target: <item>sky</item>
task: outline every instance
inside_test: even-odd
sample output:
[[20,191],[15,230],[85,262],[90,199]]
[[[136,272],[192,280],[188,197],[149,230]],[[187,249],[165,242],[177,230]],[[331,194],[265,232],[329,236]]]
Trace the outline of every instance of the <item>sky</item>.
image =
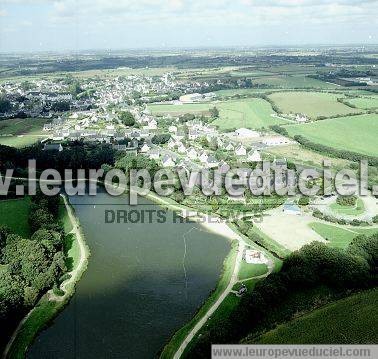
[[230,0],[35,0],[0,0],[0,52],[73,51],[92,49],[132,49],[153,48],[158,49],[204,47],[234,47],[328,44],[378,44],[378,0]]

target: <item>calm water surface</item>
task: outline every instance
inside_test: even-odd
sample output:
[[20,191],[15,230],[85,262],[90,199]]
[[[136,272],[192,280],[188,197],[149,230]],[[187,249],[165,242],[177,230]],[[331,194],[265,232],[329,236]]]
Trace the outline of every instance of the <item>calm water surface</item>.
[[142,198],[138,207],[127,206],[127,197],[112,197],[105,193],[100,193],[95,197],[71,197],[71,202],[81,223],[86,239],[91,251],[88,268],[78,285],[76,293],[70,303],[49,328],[40,334],[28,353],[28,358],[152,358],[156,356],[174,332],[191,319],[197,308],[207,297],[216,284],[222,269],[222,264],[230,248],[226,239],[205,231],[198,223],[175,223],[172,212],[165,212],[166,223],[157,223],[159,218],[155,212],[151,223],[135,223],[105,224],[105,210],[133,210],[144,211],[145,217],[150,217],[147,211],[163,209]]

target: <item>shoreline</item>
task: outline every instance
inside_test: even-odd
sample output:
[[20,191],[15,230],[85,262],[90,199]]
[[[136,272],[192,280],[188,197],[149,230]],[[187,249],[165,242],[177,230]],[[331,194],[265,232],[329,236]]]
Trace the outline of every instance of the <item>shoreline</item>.
[[[177,203],[169,198],[165,199],[153,192],[151,192],[146,195],[141,196],[155,203],[159,206],[171,211],[179,212],[179,215],[201,225],[207,231],[215,234],[228,240],[231,246],[230,250],[224,260],[224,265],[218,281],[207,298],[198,308],[191,319],[173,334],[170,340],[162,347],[161,357],[173,358],[179,358],[189,344],[202,327],[211,314],[215,312],[223,302],[226,297],[230,294],[233,287],[238,281],[238,274],[242,255],[245,247],[250,245],[238,231],[227,223],[221,220],[219,216],[204,213]],[[42,301],[47,299],[49,303],[55,303],[57,307],[47,320],[40,326],[34,334],[32,339],[23,350],[24,355],[32,343],[39,333],[48,326],[49,321],[53,320],[65,307],[69,302],[75,292],[75,286],[79,281],[87,266],[90,253],[80,226],[79,221],[75,215],[74,210],[68,201],[66,195],[61,195],[64,201],[66,211],[72,225],[72,229],[69,233],[75,232],[76,237],[79,241],[80,253],[79,267],[70,272],[70,274],[75,273],[72,277],[61,284],[60,289],[64,288],[65,295],[61,297],[56,296],[51,289],[44,295],[36,305],[24,318],[20,323],[7,346],[2,358],[8,358],[8,354],[22,329],[34,312],[38,310],[40,305],[46,304]],[[190,330],[185,335],[183,339],[179,341],[179,347],[175,347],[174,356],[165,356],[164,352],[168,344],[188,326],[190,326]],[[99,185],[104,186],[104,182],[97,181]],[[195,212],[195,216],[191,215]]]

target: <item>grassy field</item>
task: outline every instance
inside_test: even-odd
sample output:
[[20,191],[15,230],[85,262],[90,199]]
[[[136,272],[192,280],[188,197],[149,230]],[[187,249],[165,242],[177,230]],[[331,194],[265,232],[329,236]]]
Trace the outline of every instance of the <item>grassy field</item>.
[[263,71],[255,69],[247,70],[249,69],[242,69],[235,71],[231,71],[229,74],[233,77],[254,77],[267,76],[271,76],[272,74],[271,72]]
[[244,261],[242,261],[239,272],[238,276],[240,280],[242,280],[258,276],[265,274],[268,270],[268,268],[266,264],[249,264]]
[[320,116],[330,117],[336,115],[346,115],[361,112],[361,110],[348,107],[344,104],[337,101],[337,97],[342,97],[343,95],[319,92],[277,92],[268,96],[278,107],[283,113],[302,113],[311,118],[316,118]]
[[263,99],[255,98],[249,99],[232,100],[222,102],[202,103],[175,105],[163,104],[149,105],[149,108],[153,114],[165,114],[178,115],[188,113],[207,113],[209,109],[215,106],[219,109],[220,115],[212,124],[218,126],[220,130],[229,130],[242,127],[253,128],[259,129],[257,128],[267,127],[271,125],[287,123],[284,121],[271,116],[274,112],[269,103]]
[[30,235],[30,229],[28,221],[29,214],[30,208],[30,197],[26,197],[22,199],[8,200],[4,200],[0,201],[0,225],[5,225],[9,227],[13,232],[27,239]]
[[338,214],[343,214],[347,215],[356,216],[362,214],[365,210],[363,202],[361,199],[358,199],[355,206],[344,206],[340,205],[336,202],[330,205],[331,210]]
[[218,126],[220,130],[229,130],[242,127],[254,129],[258,129],[263,127],[267,128],[272,125],[282,124],[286,121],[270,116],[275,113],[270,104],[266,101],[262,99],[244,99],[246,100],[241,100],[222,102],[215,105],[220,110],[220,116],[211,124]]
[[363,97],[351,99],[348,99],[347,102],[357,107],[357,108],[366,109],[377,109],[378,107],[378,96],[374,97]]
[[252,88],[242,88],[240,89],[231,89],[215,91],[214,93],[216,94],[218,98],[223,98],[230,97],[238,95],[243,96],[254,96],[254,95],[268,92],[281,91],[281,90],[264,89]]
[[322,89],[332,89],[337,88],[337,85],[332,84],[322,81],[308,77],[304,75],[278,75],[274,76],[266,76],[252,79],[252,83],[255,85],[265,85],[285,89],[307,88]]
[[264,334],[254,343],[265,344],[361,344],[376,343],[378,339],[378,332],[376,331],[378,314],[378,290],[363,292],[335,302],[292,321],[282,325]]
[[333,119],[319,121],[312,123],[287,126],[286,128],[291,136],[297,135],[301,135],[314,142],[318,143],[339,149],[357,152],[362,154],[376,156],[378,155],[378,148],[376,144],[377,139],[376,135],[378,132],[378,119],[376,114],[367,114],[366,115],[350,116]]
[[154,104],[148,105],[148,109],[150,110],[152,114],[164,114],[179,115],[187,113],[207,113],[210,108],[215,106],[209,103],[194,103],[192,104],[173,105],[169,104]]
[[45,119],[33,119],[30,118],[26,119],[13,119],[0,121],[0,144],[15,147],[22,147],[30,145],[36,142],[42,138],[47,136],[45,135],[42,130],[44,124],[49,121]]
[[300,145],[296,144],[289,145],[283,146],[270,147],[265,150],[265,153],[270,154],[276,157],[285,158],[295,163],[299,163],[303,164],[317,167],[322,168],[325,159],[329,160],[332,164],[332,168],[344,168],[350,164],[350,161],[342,159],[328,157],[316,152],[307,149]]
[[359,235],[359,234],[351,230],[344,229],[339,227],[322,223],[316,222],[312,222],[314,223],[310,223],[310,227],[317,233],[329,242],[332,247],[342,248],[346,248],[349,244],[355,237]]

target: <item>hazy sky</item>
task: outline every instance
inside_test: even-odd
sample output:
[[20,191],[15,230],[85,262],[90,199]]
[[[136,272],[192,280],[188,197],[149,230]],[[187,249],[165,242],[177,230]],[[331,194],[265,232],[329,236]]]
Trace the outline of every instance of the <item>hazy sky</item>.
[[0,52],[12,51],[106,49],[230,46],[249,46],[270,45],[378,43],[378,0],[230,0],[55,0],[0,0]]

